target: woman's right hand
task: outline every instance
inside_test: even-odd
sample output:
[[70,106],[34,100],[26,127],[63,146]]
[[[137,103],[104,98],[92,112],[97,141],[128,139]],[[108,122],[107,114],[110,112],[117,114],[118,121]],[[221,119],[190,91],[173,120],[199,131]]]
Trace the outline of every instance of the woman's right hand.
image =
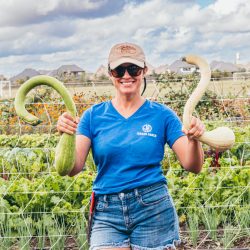
[[59,118],[57,124],[57,128],[58,132],[62,133],[66,133],[72,135],[76,133],[77,125],[79,122],[79,117],[77,117],[74,119],[69,113],[65,112]]

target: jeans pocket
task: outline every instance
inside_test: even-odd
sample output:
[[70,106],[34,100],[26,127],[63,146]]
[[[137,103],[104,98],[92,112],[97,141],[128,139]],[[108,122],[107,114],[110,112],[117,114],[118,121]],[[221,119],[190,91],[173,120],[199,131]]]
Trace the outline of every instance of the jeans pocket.
[[144,206],[156,205],[157,204],[165,200],[169,199],[169,195],[164,185],[156,189],[150,190],[149,190],[146,192],[142,193],[138,195],[139,203]]

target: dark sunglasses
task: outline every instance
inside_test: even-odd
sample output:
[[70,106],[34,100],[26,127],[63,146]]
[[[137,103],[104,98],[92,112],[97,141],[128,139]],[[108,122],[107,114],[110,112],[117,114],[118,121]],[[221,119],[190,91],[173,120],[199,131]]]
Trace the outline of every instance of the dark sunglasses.
[[122,66],[115,67],[117,68],[114,69],[110,69],[109,67],[109,71],[113,77],[118,78],[120,78],[124,76],[126,69],[127,71],[131,77],[135,77],[140,75],[143,69],[143,68],[140,67],[136,65],[133,64],[126,67]]

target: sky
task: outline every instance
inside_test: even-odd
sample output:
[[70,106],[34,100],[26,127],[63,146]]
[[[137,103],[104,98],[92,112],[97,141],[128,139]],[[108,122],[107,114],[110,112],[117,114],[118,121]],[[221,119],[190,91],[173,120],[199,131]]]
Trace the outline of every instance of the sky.
[[121,0],[13,0],[0,0],[0,73],[8,77],[16,75],[26,68],[32,68],[38,70],[53,70],[64,64],[76,64],[88,72],[95,72],[101,64],[106,65],[110,48],[116,43],[125,42],[131,42],[140,45],[144,50],[148,62],[155,67],[171,63],[187,54],[196,54],[204,57],[207,61],[220,60],[234,63],[236,54],[240,52],[240,59],[242,63],[250,63],[250,4],[248,0]]

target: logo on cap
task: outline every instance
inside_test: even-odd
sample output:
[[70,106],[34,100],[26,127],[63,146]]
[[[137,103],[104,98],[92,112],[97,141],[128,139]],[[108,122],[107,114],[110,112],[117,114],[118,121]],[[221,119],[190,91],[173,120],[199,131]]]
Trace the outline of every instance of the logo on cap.
[[136,48],[133,47],[129,45],[121,45],[121,46],[117,48],[121,54],[135,54],[136,52]]

